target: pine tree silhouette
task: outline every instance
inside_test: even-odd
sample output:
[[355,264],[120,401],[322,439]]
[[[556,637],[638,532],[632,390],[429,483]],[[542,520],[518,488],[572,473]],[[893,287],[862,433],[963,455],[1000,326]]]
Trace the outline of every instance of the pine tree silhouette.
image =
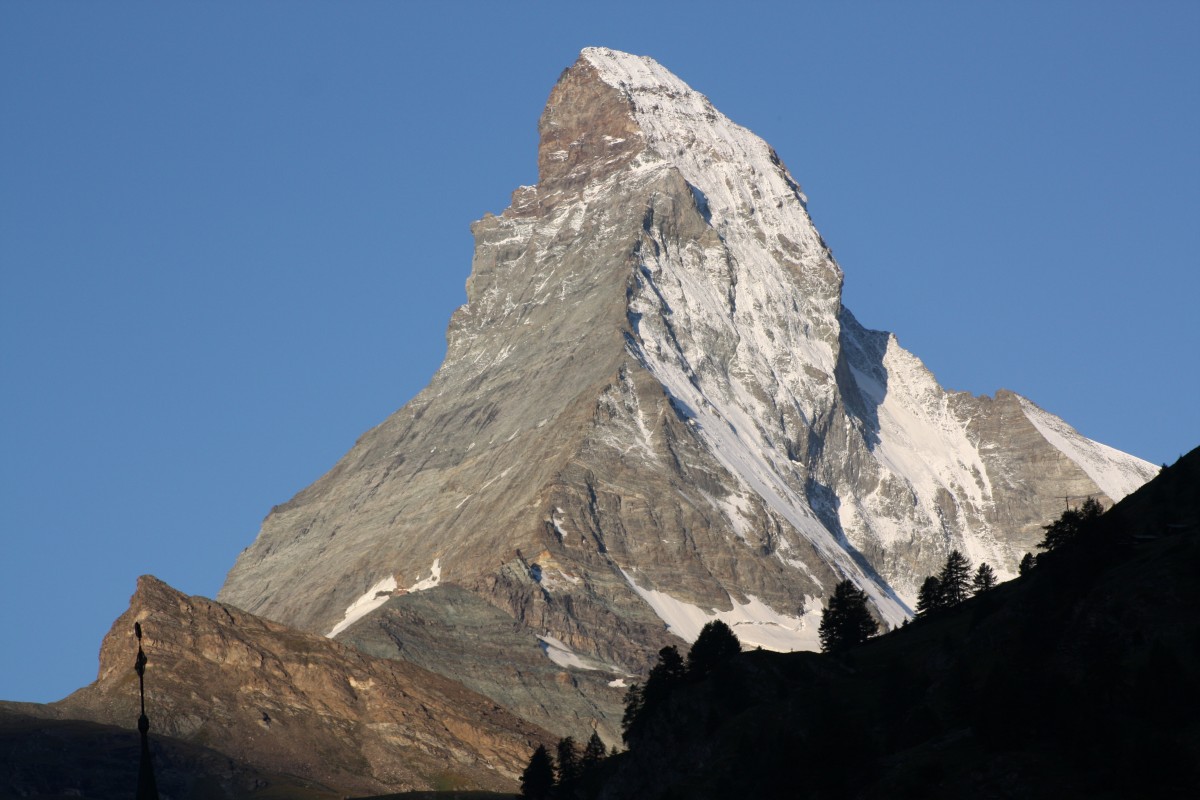
[[624,709],[621,726],[623,741],[630,746],[640,733],[642,712],[644,707],[642,686],[638,683],[634,683],[627,689],[624,701]]
[[532,755],[529,762],[521,777],[521,796],[529,800],[549,800],[552,796],[555,787],[554,764],[544,745],[539,745]]
[[658,709],[664,705],[672,692],[685,679],[686,671],[683,660],[675,646],[667,646],[659,651],[658,663],[652,669],[644,686],[634,685],[627,692],[625,702],[625,711],[622,721],[623,739],[631,745],[641,734],[646,722]]
[[556,748],[557,760],[557,778],[560,789],[573,786],[581,774],[581,767],[579,754],[576,742],[570,735],[559,741]]
[[878,631],[878,623],[871,617],[867,605],[868,596],[847,579],[836,585],[835,590],[822,614],[819,635],[823,652],[840,652],[864,641]]
[[1046,532],[1043,541],[1038,544],[1038,548],[1049,552],[1075,541],[1086,528],[1103,514],[1103,508],[1099,502],[1093,498],[1088,498],[1079,508],[1067,508],[1059,519],[1044,528]]
[[922,584],[919,590],[916,611],[917,616],[925,616],[930,612],[943,606],[940,582],[936,576],[928,576]]
[[603,742],[600,738],[597,732],[593,732],[586,745],[581,760],[581,770],[585,776],[597,767],[607,756],[607,752]]
[[971,564],[958,550],[953,550],[949,555],[941,573],[938,577],[942,602],[947,607],[958,605],[968,597],[968,589],[971,579]]
[[700,678],[710,673],[720,664],[741,652],[740,642],[729,626],[721,620],[715,620],[706,624],[689,651],[687,659],[687,675],[692,678]]
[[990,565],[985,562],[981,563],[972,580],[972,591],[974,595],[978,595],[991,589],[996,585],[997,579],[994,571]]

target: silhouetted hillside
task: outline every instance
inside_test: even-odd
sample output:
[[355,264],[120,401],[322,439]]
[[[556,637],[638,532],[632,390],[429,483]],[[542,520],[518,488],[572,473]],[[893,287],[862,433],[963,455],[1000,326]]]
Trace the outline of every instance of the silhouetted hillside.
[[[79,720],[52,719],[21,713],[22,708],[38,712],[34,704],[0,704],[0,800],[12,798],[78,798],[101,800],[134,797],[139,760],[139,739],[137,730]],[[151,743],[157,781],[162,797],[196,800],[337,800],[343,794],[301,778],[273,773],[232,758],[214,750],[151,733]]]
[[934,613],[840,656],[751,652],[734,659],[702,683],[681,686],[660,709],[630,752],[608,761],[602,783],[587,788],[590,798],[852,798],[1025,798],[1198,796],[1200,753],[1200,622],[1200,449],[1189,454],[1100,519],[1073,544],[1044,557],[1031,573],[948,610]]

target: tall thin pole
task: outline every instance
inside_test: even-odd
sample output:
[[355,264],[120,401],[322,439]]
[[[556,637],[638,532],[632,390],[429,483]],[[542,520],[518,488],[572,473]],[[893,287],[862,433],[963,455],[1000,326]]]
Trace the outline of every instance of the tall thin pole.
[[138,721],[138,727],[141,743],[141,749],[136,800],[158,800],[159,797],[152,765],[148,739],[149,721],[145,711],[144,676],[147,659],[142,648],[142,631],[140,623],[135,622],[135,634],[138,641],[138,649],[135,667],[139,680],[140,714]]

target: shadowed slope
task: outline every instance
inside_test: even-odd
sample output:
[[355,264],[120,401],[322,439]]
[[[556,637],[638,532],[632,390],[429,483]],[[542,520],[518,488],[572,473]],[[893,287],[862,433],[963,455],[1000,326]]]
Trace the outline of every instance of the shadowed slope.
[[[17,709],[17,704],[0,704],[0,753],[4,754],[0,769],[0,797],[79,798],[90,800],[131,797],[137,781],[139,744],[136,730],[77,720],[48,719],[40,715],[54,712],[47,707]],[[301,778],[270,773],[213,750],[162,736],[154,736],[151,743],[157,780],[162,796],[206,800],[340,800],[343,794]]]
[[647,726],[633,750],[608,762],[604,776],[582,797],[736,798],[749,797],[852,798],[875,797],[951,798],[1186,797],[1200,790],[1200,721],[1193,712],[1200,700],[1200,629],[1195,616],[1200,594],[1200,452],[1192,452],[1098,520],[1082,538],[1017,580],[1000,586],[953,609],[936,612],[841,655],[745,653],[704,683],[682,687]]

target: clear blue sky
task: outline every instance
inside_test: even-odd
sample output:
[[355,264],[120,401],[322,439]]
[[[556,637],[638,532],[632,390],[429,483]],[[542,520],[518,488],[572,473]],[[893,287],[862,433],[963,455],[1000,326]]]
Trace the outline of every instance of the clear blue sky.
[[269,509],[323,474],[356,438],[420,391],[441,361],[448,315],[462,302],[472,249],[469,222],[505,206],[514,187],[535,181],[536,120],[554,80],[584,46],[598,44],[653,56],[773,145],[808,193],[813,217],[846,272],[845,302],[866,326],[894,331],[953,390],[1016,389],[1095,438],[1158,464],[1200,445],[1197,308],[1200,303],[1200,3],[992,3],[722,4],[688,3],[164,3],[6,2],[0,5],[0,561],[0,698],[50,701],[94,679],[99,641],[126,605],[137,575],[151,572],[187,592],[212,596]]

